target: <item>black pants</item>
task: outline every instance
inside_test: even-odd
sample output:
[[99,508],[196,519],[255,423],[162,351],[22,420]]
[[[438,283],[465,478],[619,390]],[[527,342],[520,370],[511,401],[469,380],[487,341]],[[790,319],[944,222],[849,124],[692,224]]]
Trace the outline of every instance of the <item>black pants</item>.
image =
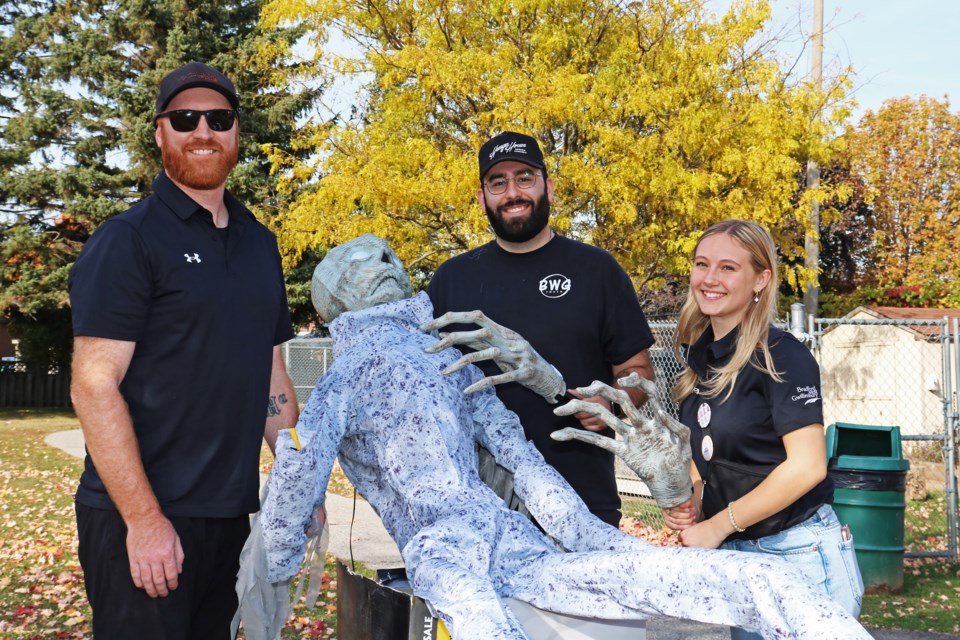
[[604,510],[592,511],[593,514],[603,521],[609,524],[615,528],[619,528],[620,521],[622,517],[622,512],[617,509],[613,509],[609,510]]
[[79,544],[79,559],[83,570],[86,590],[93,612],[93,629],[95,640],[230,640],[230,624],[238,605],[235,588],[240,552],[249,533],[249,518],[200,518],[170,517],[184,551],[184,561],[178,587],[165,597],[152,598],[133,584],[126,546],[126,527],[118,512],[93,508],[76,503]]

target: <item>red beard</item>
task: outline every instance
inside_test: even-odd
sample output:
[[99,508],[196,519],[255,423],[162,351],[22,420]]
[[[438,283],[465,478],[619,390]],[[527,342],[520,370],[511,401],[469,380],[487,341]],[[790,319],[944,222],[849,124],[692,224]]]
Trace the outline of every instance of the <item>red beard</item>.
[[[238,145],[232,145],[232,149],[228,150],[217,139],[203,142],[194,142],[181,147],[168,143],[161,146],[163,166],[168,176],[176,182],[190,188],[200,190],[208,190],[221,187],[232,169],[236,166],[238,159]],[[199,157],[191,155],[188,151],[200,148],[211,148],[218,152],[211,157]]]

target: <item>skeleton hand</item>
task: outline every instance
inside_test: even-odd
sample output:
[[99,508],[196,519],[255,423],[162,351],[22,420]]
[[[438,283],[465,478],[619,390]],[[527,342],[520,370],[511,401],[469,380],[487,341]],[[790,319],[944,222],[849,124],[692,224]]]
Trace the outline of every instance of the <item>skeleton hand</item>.
[[526,340],[517,333],[491,320],[480,311],[465,312],[449,312],[421,326],[421,330],[428,332],[456,323],[472,323],[480,326],[480,330],[448,333],[440,341],[424,349],[429,353],[435,353],[455,345],[466,346],[476,351],[465,355],[442,371],[443,375],[452,373],[468,365],[484,360],[493,360],[504,374],[487,377],[466,388],[465,393],[472,393],[501,383],[516,382],[540,395],[552,404],[567,391],[562,377],[556,369],[540,356]]
[[550,434],[553,439],[561,441],[576,439],[604,448],[621,458],[644,481],[660,508],[675,507],[690,499],[692,488],[690,473],[691,455],[689,429],[667,414],[657,400],[655,384],[635,373],[617,381],[621,387],[640,387],[648,397],[653,416],[649,420],[632,404],[627,393],[599,382],[576,390],[586,396],[598,395],[620,405],[626,414],[629,423],[621,421],[601,405],[575,400],[555,409],[555,415],[570,415],[581,411],[595,415],[618,433],[622,441],[574,428],[565,428]]

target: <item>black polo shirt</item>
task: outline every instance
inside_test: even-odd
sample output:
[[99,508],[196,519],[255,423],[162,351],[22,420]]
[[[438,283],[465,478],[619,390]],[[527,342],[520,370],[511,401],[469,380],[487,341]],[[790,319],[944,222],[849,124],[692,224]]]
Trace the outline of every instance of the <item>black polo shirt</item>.
[[[85,246],[68,277],[75,335],[136,342],[133,358],[119,390],[128,404],[147,476],[165,514],[192,517],[233,517],[258,510],[259,454],[266,419],[273,347],[293,337],[276,239],[237,199],[224,195],[230,218],[226,231],[216,229],[211,216],[162,173],[153,184],[154,194],[100,226]],[[78,502],[98,508],[114,508],[88,455],[76,498]]]
[[[692,392],[680,405],[680,421],[690,428],[693,459],[701,478],[708,478],[708,465],[701,452],[703,433],[697,421],[697,412],[703,403],[710,405],[710,426],[714,447],[714,456],[745,464],[779,464],[787,459],[782,436],[807,425],[823,423],[819,366],[810,352],[791,334],[770,326],[768,344],[774,368],[784,381],[778,382],[749,363],[741,369],[730,397],[725,401],[726,390],[716,398],[706,399]],[[712,328],[708,327],[702,337],[687,350],[687,363],[702,381],[707,379],[710,371],[725,364],[733,354],[739,332],[738,327],[719,340],[714,342]],[[793,508],[799,513],[833,501],[833,483],[828,476],[797,502]],[[763,362],[764,354],[760,351],[755,353],[756,362]]]

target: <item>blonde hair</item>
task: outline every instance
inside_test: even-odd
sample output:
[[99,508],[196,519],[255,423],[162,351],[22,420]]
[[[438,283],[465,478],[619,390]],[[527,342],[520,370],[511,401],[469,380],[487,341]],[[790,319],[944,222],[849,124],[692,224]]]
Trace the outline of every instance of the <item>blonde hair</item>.
[[[673,400],[680,403],[698,387],[701,396],[714,399],[726,390],[722,403],[729,399],[739,373],[748,363],[778,382],[783,381],[779,373],[773,369],[768,344],[769,327],[775,318],[778,281],[776,249],[768,231],[760,224],[744,220],[726,220],[710,226],[701,236],[694,250],[694,257],[703,239],[713,235],[726,234],[748,251],[751,258],[751,266],[757,274],[770,269],[771,279],[759,293],[759,302],[750,302],[741,322],[735,350],[727,364],[708,372],[708,380],[702,382],[688,365],[682,370],[672,391]],[[674,338],[674,348],[681,362],[686,363],[683,345],[692,345],[699,339],[710,325],[710,319],[701,312],[691,288],[687,293]],[[763,353],[762,363],[757,357],[758,351]]]

